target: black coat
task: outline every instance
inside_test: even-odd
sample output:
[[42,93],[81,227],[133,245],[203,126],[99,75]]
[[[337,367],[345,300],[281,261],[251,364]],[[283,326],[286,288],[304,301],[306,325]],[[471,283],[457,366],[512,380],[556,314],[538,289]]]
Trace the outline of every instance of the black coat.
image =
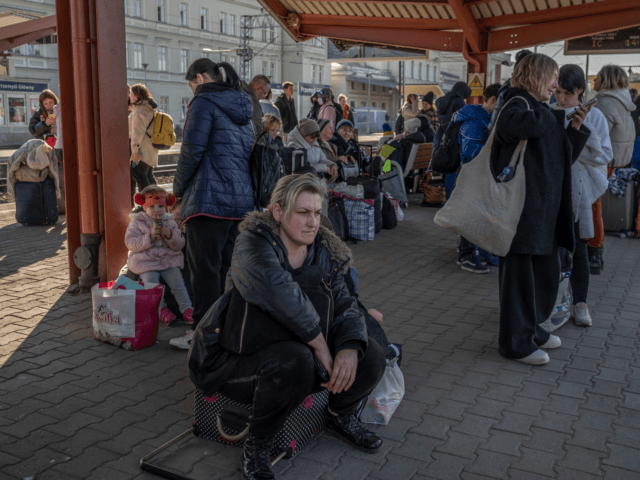
[[335,131],[330,141],[336,148],[337,156],[344,156],[342,155],[352,156],[359,164],[360,158],[360,152],[359,145],[357,141],[353,139],[347,142]]
[[286,94],[282,93],[278,97],[274,103],[279,110],[282,118],[283,127],[283,131],[287,134],[291,131],[297,126],[298,122],[297,116],[296,114],[294,101],[293,97],[288,100],[287,101]]
[[426,143],[432,143],[435,136],[435,132],[428,117],[425,115],[420,114],[415,118],[419,119],[421,124],[418,131],[422,133],[426,139]]
[[640,95],[635,102],[634,102],[636,106],[636,110],[630,112],[634,123],[636,134],[636,139],[640,134],[640,127],[639,123],[640,117]]
[[403,169],[406,167],[409,157],[412,148],[414,144],[420,144],[427,143],[425,136],[421,131],[417,131],[402,138],[401,143],[403,154],[402,161],[402,165]]
[[441,97],[436,100],[436,105],[438,112],[439,121],[441,125],[450,121],[454,113],[466,105],[465,98],[468,98],[471,92],[470,87],[459,81],[452,89],[452,90],[446,93],[445,96]]
[[[250,212],[240,226],[241,232],[236,241],[225,294],[210,308],[196,329],[189,353],[188,365],[192,382],[208,396],[222,388],[234,370],[239,355],[226,351],[219,343],[231,294],[231,283],[238,289],[244,300],[261,308],[300,338],[300,342],[308,342],[320,333],[319,317],[309,299],[302,292],[298,284],[292,280],[287,250],[281,239],[273,232],[278,228],[270,212]],[[321,266],[331,277],[330,285],[334,304],[334,317],[331,327],[328,345],[333,356],[343,349],[356,349],[360,359],[366,353],[368,338],[364,315],[358,305],[358,301],[350,294],[345,281],[351,259],[351,252],[343,242],[325,227],[321,226],[304,264]]]
[[[491,166],[496,177],[508,165],[519,141],[528,140],[524,160],[526,179],[526,195],[524,207],[511,248],[510,253],[537,255],[552,255],[554,242],[570,251],[574,251],[574,228],[571,189],[571,167],[586,144],[591,132],[583,125],[579,131],[570,126],[564,128],[564,110],[552,110],[545,104],[539,102],[522,89],[512,88],[505,93],[505,105],[496,123],[496,134],[491,153]],[[530,108],[529,112],[523,100],[517,99],[507,102],[515,96],[525,97]]]
[[52,128],[46,124],[46,118],[49,116],[41,114],[41,110],[37,109],[33,114],[30,120],[29,125],[29,131],[36,139],[40,139],[44,140],[47,135],[48,137]]

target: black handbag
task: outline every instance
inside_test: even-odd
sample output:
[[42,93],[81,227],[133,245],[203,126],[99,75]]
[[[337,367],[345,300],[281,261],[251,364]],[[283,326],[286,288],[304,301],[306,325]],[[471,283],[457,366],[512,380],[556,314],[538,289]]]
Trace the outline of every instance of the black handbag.
[[[227,350],[239,354],[249,354],[254,353],[276,342],[301,340],[268,313],[257,306],[246,302],[235,285],[232,291],[225,322],[220,341],[221,345]],[[320,327],[327,343],[333,318],[334,303],[330,287],[330,275],[318,266],[304,266],[291,272],[293,280],[297,283],[312,303],[320,318]]]
[[331,223],[334,232],[341,240],[346,241],[349,237],[349,226],[343,198],[337,195],[333,195],[329,200],[328,217]]
[[278,181],[284,174],[284,169],[281,157],[278,152],[277,144],[273,141],[268,131],[263,131],[256,140],[253,147],[250,158],[250,172],[254,196],[254,205],[257,210],[268,206],[271,195]]

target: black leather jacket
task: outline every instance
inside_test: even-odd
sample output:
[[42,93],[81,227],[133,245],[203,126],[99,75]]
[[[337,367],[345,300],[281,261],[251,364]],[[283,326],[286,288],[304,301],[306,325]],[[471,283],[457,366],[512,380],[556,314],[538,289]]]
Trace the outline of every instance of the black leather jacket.
[[[310,301],[293,280],[288,270],[288,256],[286,248],[278,235],[274,233],[278,228],[269,212],[254,212],[250,213],[240,226],[241,232],[236,242],[227,283],[226,293],[211,307],[196,329],[189,354],[190,376],[195,385],[208,395],[220,390],[233,372],[238,356],[225,350],[219,345],[219,338],[224,326],[226,307],[229,303],[231,283],[238,289],[245,300],[262,308],[304,342],[310,341],[320,333],[319,317]],[[329,336],[329,346],[332,356],[343,349],[357,349],[360,359],[366,351],[368,338],[364,315],[359,308],[357,301],[349,292],[344,277],[348,272],[351,254],[347,246],[329,230],[321,226],[315,241],[311,246],[305,264],[322,266],[331,276],[331,289],[334,302],[334,317]]]

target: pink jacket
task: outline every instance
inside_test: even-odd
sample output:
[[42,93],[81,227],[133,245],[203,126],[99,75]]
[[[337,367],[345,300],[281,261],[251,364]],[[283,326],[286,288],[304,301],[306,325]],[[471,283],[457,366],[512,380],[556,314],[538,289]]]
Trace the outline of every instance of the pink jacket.
[[331,121],[334,127],[336,126],[336,111],[335,107],[331,101],[328,101],[322,105],[319,111],[318,120],[323,119],[327,119]]
[[185,244],[185,238],[171,215],[167,213],[163,218],[164,225],[172,231],[172,238],[168,240],[164,239],[151,242],[151,231],[153,227],[153,221],[144,211],[130,215],[131,220],[125,235],[125,244],[129,250],[128,267],[134,273],[139,274],[151,271],[161,271],[176,267],[182,269],[184,265],[184,258],[181,250]]

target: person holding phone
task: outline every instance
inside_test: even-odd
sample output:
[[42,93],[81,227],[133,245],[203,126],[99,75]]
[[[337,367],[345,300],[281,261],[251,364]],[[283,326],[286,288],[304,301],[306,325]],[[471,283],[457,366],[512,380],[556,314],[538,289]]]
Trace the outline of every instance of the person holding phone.
[[[585,118],[584,125],[592,132],[585,147],[572,167],[572,200],[576,243],[570,280],[573,294],[571,315],[578,326],[590,326],[592,322],[587,303],[587,296],[590,276],[587,239],[594,237],[594,227],[592,205],[608,189],[607,166],[613,157],[608,123],[603,113],[598,108],[591,108]],[[568,125],[575,115],[576,110],[584,100],[587,85],[583,70],[577,65],[565,65],[559,70],[558,86],[555,93],[557,103],[551,107],[566,112],[565,125]],[[587,103],[593,105],[597,98]]]
[[590,130],[582,124],[589,110],[581,106],[569,124],[565,128],[565,112],[551,109],[547,103],[558,87],[558,65],[552,58],[541,54],[530,54],[517,65],[511,80],[511,87],[505,92],[505,103],[496,123],[495,137],[491,153],[491,167],[495,177],[504,171],[521,141],[527,141],[523,162],[526,180],[524,205],[509,252],[499,259],[499,290],[500,312],[499,354],[527,364],[538,365],[549,363],[549,355],[543,350],[560,347],[561,342],[557,336],[551,335],[540,326],[550,315],[554,306],[559,286],[560,270],[558,248],[563,247],[573,253],[575,241],[571,191],[571,169],[589,139]]
[[[57,133],[56,116],[53,111],[59,100],[57,96],[51,90],[45,89],[39,96],[39,108],[34,111],[29,123],[29,131],[35,138],[47,141],[47,143],[55,145],[55,138]],[[49,143],[48,139],[53,137],[53,141]]]

